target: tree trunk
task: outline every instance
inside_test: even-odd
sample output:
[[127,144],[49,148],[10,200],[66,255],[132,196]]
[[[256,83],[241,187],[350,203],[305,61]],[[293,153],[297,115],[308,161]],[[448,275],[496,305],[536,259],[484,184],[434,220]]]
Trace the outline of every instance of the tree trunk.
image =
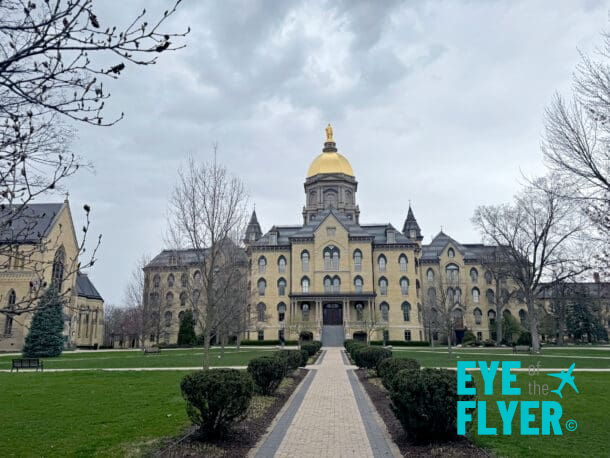
[[221,357],[224,357],[225,353],[226,341],[226,334],[223,332],[220,333],[221,347]]
[[447,337],[448,353],[451,357],[452,353],[451,338],[451,333],[453,332],[452,328],[450,331],[448,328]]
[[210,348],[210,332],[208,328],[206,328],[203,333],[204,341],[203,367],[203,370],[209,370],[210,364],[210,354],[209,356]]
[[563,319],[561,318],[557,320],[557,341],[556,345],[559,346],[563,346],[564,342],[564,328],[565,324]]
[[237,333],[236,346],[236,350],[238,351],[240,350],[241,340],[241,332],[239,332]]
[[535,302],[533,297],[529,297],[527,300],[527,305],[530,322],[530,331],[532,342],[532,350],[536,353],[538,353],[540,349],[538,334],[538,318],[536,314],[535,306]]
[[500,346],[503,339],[503,327],[502,312],[499,308],[497,313],[496,316],[496,346]]

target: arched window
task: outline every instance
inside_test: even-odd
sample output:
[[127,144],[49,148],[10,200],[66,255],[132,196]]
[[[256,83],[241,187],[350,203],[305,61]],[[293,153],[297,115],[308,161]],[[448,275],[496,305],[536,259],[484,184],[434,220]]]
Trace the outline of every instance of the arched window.
[[63,246],[58,248],[55,254],[52,269],[52,285],[56,286],[58,290],[61,290],[64,275],[65,253]]
[[280,302],[277,307],[278,315],[278,320],[279,322],[283,322],[285,319],[286,307],[285,303],[281,302]]
[[481,324],[482,314],[481,310],[479,308],[475,308],[473,312],[476,326]]
[[452,315],[454,326],[459,329],[459,328],[463,328],[463,311],[459,308],[457,308],[453,310]]
[[174,280],[175,282],[174,276],[173,274],[169,274],[167,278],[167,285],[170,289],[171,288],[174,286]]
[[170,311],[166,311],[164,317],[165,322],[165,326],[167,327],[171,326],[172,316],[172,312]]
[[387,259],[386,258],[384,255],[380,255],[378,258],[378,266],[379,272],[386,272]]
[[150,294],[150,305],[156,307],[160,305],[159,294],[160,293],[154,292]]
[[362,271],[362,252],[358,249],[356,249],[353,256],[354,260],[354,270],[358,272]]
[[280,296],[284,296],[285,294],[286,285],[286,281],[284,278],[280,278],[278,281],[278,295]]
[[158,288],[160,285],[160,276],[157,274],[155,274],[153,278],[153,286],[154,288]]
[[459,279],[459,267],[454,264],[450,264],[446,266],[446,273],[447,281],[453,283],[457,283]]
[[262,302],[257,304],[257,321],[262,322],[266,321],[266,305]]
[[430,282],[434,282],[434,272],[432,268],[429,268],[427,271],[427,281]]
[[185,273],[184,272],[181,276],[181,285],[184,289],[185,288],[188,286],[188,275]]
[[198,270],[196,270],[193,276],[195,284],[200,284],[202,279],[201,272]]
[[172,292],[168,292],[166,295],[166,304],[168,307],[173,305],[174,296]]
[[178,317],[179,322],[182,322],[185,312],[184,311],[180,311],[182,312],[179,312]]
[[362,293],[363,289],[363,281],[362,277],[358,276],[354,278],[355,292],[358,294]]
[[339,270],[339,249],[335,246],[331,245],[326,247],[323,251],[324,261],[324,270]]
[[280,256],[278,259],[278,272],[281,273],[285,273],[286,269],[286,260],[284,256]]
[[380,307],[381,317],[382,321],[388,321],[389,319],[389,306],[386,302],[382,302],[380,305]]
[[512,314],[510,310],[505,309],[502,314],[503,314],[503,319],[507,318],[508,317],[512,317]]
[[340,291],[340,278],[337,276],[336,275],[333,279],[333,292],[335,293],[339,293]]
[[427,292],[427,296],[429,303],[430,306],[432,306],[436,304],[436,289],[433,287],[429,287]]
[[324,269],[326,270],[330,270],[331,268],[331,252],[326,250],[324,253]]
[[339,270],[339,252],[340,251],[336,250],[332,253],[332,264],[333,270]]
[[404,295],[408,295],[409,284],[409,280],[405,277],[402,277],[400,280],[401,294]]
[[260,256],[258,260],[258,266],[259,274],[265,274],[266,272],[266,259],[264,256]]
[[401,308],[403,315],[403,321],[410,321],[410,318],[411,306],[408,302],[404,302],[401,304]]
[[494,325],[495,324],[496,316],[496,312],[493,310],[489,310],[488,313],[488,318],[490,325]]
[[461,289],[459,288],[455,288],[454,293],[454,298],[455,304],[457,304],[461,303]]
[[309,270],[309,255],[308,251],[304,250],[301,254],[302,270],[304,272],[308,272]]
[[186,292],[182,292],[180,295],[180,306],[185,306],[186,304],[187,298],[187,294]]
[[521,324],[524,325],[527,319],[527,313],[524,309],[520,309],[518,313]]
[[308,293],[310,284],[309,280],[307,277],[303,277],[301,281],[302,294],[303,293]]
[[475,283],[478,281],[478,273],[477,269],[473,267],[473,268],[470,269],[470,277],[472,282]]
[[422,323],[422,308],[421,304],[418,303],[417,306],[418,322]]
[[421,288],[419,279],[416,279],[416,296],[419,297],[420,297],[420,290]]
[[355,305],[356,313],[356,317],[357,321],[363,321],[363,308],[364,308],[362,303],[358,303]]
[[258,280],[257,284],[258,288],[258,292],[259,296],[263,296],[265,295],[266,285],[266,281],[262,278]]
[[7,308],[7,313],[5,314],[5,318],[4,335],[8,335],[12,334],[13,316],[13,312],[15,308],[16,300],[16,294],[14,290],[10,290],[8,297]]
[[332,289],[332,281],[330,277],[328,276],[327,275],[324,279],[324,287],[325,293],[331,293]]
[[486,293],[486,297],[488,304],[492,305],[495,304],[495,295],[493,290],[491,289],[487,289]]
[[192,294],[193,298],[193,303],[195,306],[196,308],[199,303],[201,295],[201,293],[199,289],[195,289]]
[[493,278],[492,274],[489,270],[485,272],[485,280],[487,284],[492,284],[492,280]]
[[406,272],[407,270],[407,257],[405,254],[401,254],[399,257],[399,268],[401,272]]
[[380,294],[385,296],[387,293],[388,283],[386,278],[385,277],[381,277],[379,280],[379,282]]
[[447,252],[449,258],[454,258],[455,256],[455,250],[454,252],[453,248],[449,248]]
[[480,292],[478,288],[477,289],[476,287],[472,289],[472,298],[474,303],[479,303]]
[[301,307],[303,321],[309,321],[310,309],[309,304],[307,303],[303,303]]
[[453,288],[449,287],[448,289],[447,287],[447,298],[448,304],[453,305],[454,301],[454,292]]

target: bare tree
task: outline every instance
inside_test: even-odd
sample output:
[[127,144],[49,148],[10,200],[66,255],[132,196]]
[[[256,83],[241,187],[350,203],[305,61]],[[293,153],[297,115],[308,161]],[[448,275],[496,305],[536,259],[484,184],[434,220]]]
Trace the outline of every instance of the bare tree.
[[586,222],[573,201],[562,199],[558,190],[563,184],[556,176],[537,179],[533,185],[527,187],[515,197],[514,203],[492,206],[481,206],[476,209],[472,222],[480,231],[484,240],[500,246],[506,259],[506,266],[510,267],[506,272],[507,279],[518,289],[520,296],[527,305],[533,349],[539,351],[537,305],[537,299],[545,280],[553,281],[552,272],[562,272],[554,281],[564,281],[578,276],[590,267],[585,256],[581,237],[587,226]]
[[[156,319],[157,323],[152,322],[151,310],[146,309],[146,298],[145,300],[146,291],[144,267],[151,261],[149,255],[142,255],[137,261],[131,273],[129,281],[125,289],[124,296],[124,302],[125,308],[131,309],[135,318],[134,329],[138,336],[140,346],[144,349],[146,337],[152,329],[157,329],[156,335],[158,335],[158,329],[160,325],[160,319]],[[160,315],[160,310],[157,310],[157,314]]]
[[168,235],[169,242],[177,248],[187,247],[193,250],[196,265],[199,275],[196,286],[201,293],[193,299],[194,310],[199,313],[197,320],[202,332],[204,344],[203,369],[209,369],[209,350],[212,333],[234,316],[226,311],[228,304],[234,304],[246,297],[247,293],[239,290],[244,283],[245,254],[238,241],[243,237],[247,221],[245,187],[240,179],[230,175],[227,169],[216,161],[216,147],[213,162],[198,163],[191,157],[185,169],[180,169],[178,173],[178,181],[171,196],[169,208]]

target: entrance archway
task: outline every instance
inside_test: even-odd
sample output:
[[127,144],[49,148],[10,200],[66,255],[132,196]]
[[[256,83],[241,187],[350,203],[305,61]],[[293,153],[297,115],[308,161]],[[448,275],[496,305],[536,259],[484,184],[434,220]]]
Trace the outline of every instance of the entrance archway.
[[323,309],[323,325],[343,325],[343,312],[342,305],[337,303],[330,303],[328,304],[324,304]]

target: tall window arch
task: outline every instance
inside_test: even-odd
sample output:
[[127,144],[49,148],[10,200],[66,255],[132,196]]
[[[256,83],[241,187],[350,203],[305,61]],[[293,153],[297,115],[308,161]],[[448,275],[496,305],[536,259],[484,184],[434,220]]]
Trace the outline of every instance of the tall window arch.
[[455,252],[453,248],[449,248],[447,252],[449,258],[454,258],[455,256]]
[[5,319],[4,334],[9,336],[12,332],[13,320],[13,315],[12,311],[15,309],[16,299],[16,294],[14,290],[10,290],[8,297],[7,306],[8,311],[5,315]]
[[406,277],[402,277],[400,280],[400,284],[401,292],[402,295],[408,295],[409,285],[409,281]]
[[305,303],[301,305],[302,317],[303,321],[309,321],[310,309],[309,304],[307,303]]
[[193,275],[193,277],[195,284],[200,284],[202,280],[202,276],[200,271],[198,270],[196,270]]
[[330,277],[328,276],[326,276],[323,281],[324,281],[324,289],[325,293],[331,293],[332,291],[332,281]]
[[286,271],[286,259],[284,256],[280,256],[278,259],[278,272],[281,273],[285,273]]
[[488,313],[488,318],[490,325],[491,325],[495,324],[496,316],[496,312],[493,310],[489,310]]
[[382,302],[380,305],[381,319],[384,321],[388,321],[389,319],[389,304],[385,302]]
[[472,289],[472,298],[474,303],[479,303],[480,297],[480,293],[479,289],[475,287],[475,288]]
[[362,271],[362,252],[358,249],[357,248],[354,252],[353,256],[354,262],[354,270],[358,272]]
[[455,304],[457,304],[461,303],[462,300],[461,295],[461,290],[459,287],[454,289],[454,300]]
[[181,285],[184,289],[185,288],[188,286],[188,275],[185,273],[184,272],[181,276]]
[[286,285],[287,284],[285,279],[284,278],[280,278],[278,281],[277,285],[278,287],[278,294],[279,296],[283,296],[285,295]]
[[447,280],[448,282],[457,283],[459,279],[459,267],[455,264],[448,264],[445,269]]
[[60,246],[56,252],[54,258],[52,269],[52,284],[57,287],[58,290],[61,290],[62,284],[64,277],[65,255],[65,251],[63,246]]
[[427,273],[427,281],[430,282],[434,282],[435,275],[433,270],[432,268],[428,268]]
[[283,322],[285,319],[286,310],[287,308],[285,303],[284,302],[280,302],[277,307],[278,315],[278,321]]
[[470,269],[470,276],[471,280],[473,283],[477,283],[478,279],[478,273],[477,269],[473,267],[473,268]]
[[257,284],[258,288],[258,292],[259,296],[263,296],[265,295],[266,285],[266,281],[262,278],[258,280]]
[[182,292],[180,295],[180,306],[185,306],[187,301],[187,297],[188,297],[186,292]]
[[168,292],[166,295],[166,304],[168,307],[173,305],[174,297],[173,293],[172,292]]
[[304,250],[301,253],[302,272],[308,272],[309,270],[309,263],[310,259],[308,250]]
[[410,318],[411,306],[409,302],[403,302],[401,305],[401,310],[403,314],[403,321],[410,321]]
[[172,319],[172,312],[170,311],[166,311],[164,315],[165,326],[168,327],[172,326],[171,325]]
[[338,247],[332,245],[327,247],[323,249],[324,263],[324,270],[339,270],[339,263],[340,251]]
[[308,293],[309,291],[310,282],[308,277],[303,277],[301,281],[301,285],[302,293]]
[[486,294],[486,296],[487,302],[491,305],[495,304],[495,295],[493,290],[491,289],[487,289]]
[[385,296],[386,294],[387,296],[388,283],[387,279],[385,277],[381,277],[379,280],[379,282],[380,294]]
[[398,261],[399,263],[399,268],[401,272],[406,272],[407,270],[407,257],[405,254],[401,254],[399,257]]
[[354,279],[355,292],[359,294],[363,292],[363,281],[362,277],[358,276]]
[[340,291],[340,286],[341,282],[339,277],[337,276],[336,275],[333,279],[333,292],[335,293],[339,293]]
[[473,312],[476,326],[477,325],[480,325],[482,320],[482,314],[481,310],[477,307],[478,308],[475,308]]
[[433,287],[429,287],[427,292],[427,296],[429,304],[432,306],[436,304],[436,289]]
[[258,266],[259,274],[265,274],[266,272],[266,263],[267,265],[266,259],[264,256],[260,256],[258,260]]
[[363,310],[364,308],[362,303],[358,303],[355,305],[356,313],[356,317],[357,321],[363,321]]
[[160,276],[157,274],[155,274],[153,278],[153,286],[154,288],[158,288],[160,285]]
[[378,266],[379,272],[386,272],[387,264],[387,260],[385,256],[384,255],[380,255],[378,258]]
[[266,305],[262,302],[257,304],[257,321],[261,322],[266,321]]
[[492,284],[493,277],[491,272],[488,269],[485,273],[485,280],[488,285]]
[[527,313],[524,309],[520,309],[518,313],[521,324],[524,325],[527,319]]
[[167,285],[169,288],[173,288],[175,280],[174,275],[170,273],[167,278]]

